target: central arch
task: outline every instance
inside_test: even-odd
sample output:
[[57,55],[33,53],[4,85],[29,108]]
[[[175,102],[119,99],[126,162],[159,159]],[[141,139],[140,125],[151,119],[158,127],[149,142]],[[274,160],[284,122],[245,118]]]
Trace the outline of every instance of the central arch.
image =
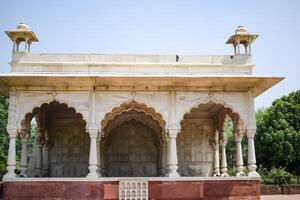
[[163,171],[165,160],[163,155],[162,146],[165,142],[165,122],[162,118],[162,116],[153,109],[148,107],[144,104],[139,103],[135,101],[130,101],[132,102],[125,103],[115,108],[109,113],[107,113],[101,123],[102,127],[103,139],[100,145],[103,152],[101,165],[102,167],[102,172],[105,176],[114,177],[150,177],[159,176]]

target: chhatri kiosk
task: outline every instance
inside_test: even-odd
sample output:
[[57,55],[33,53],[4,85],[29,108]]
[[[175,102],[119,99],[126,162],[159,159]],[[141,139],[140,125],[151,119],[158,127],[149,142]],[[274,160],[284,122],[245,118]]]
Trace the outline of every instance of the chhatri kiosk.
[[[228,39],[227,44],[232,44],[234,48],[234,55],[143,55],[121,54],[90,54],[30,53],[31,43],[38,41],[37,37],[24,22],[15,29],[6,33],[13,43],[13,47],[10,73],[0,75],[1,92],[9,96],[9,112],[7,129],[10,139],[7,166],[7,172],[4,177],[4,199],[58,198],[63,199],[120,199],[124,200],[167,199],[238,198],[259,199],[260,192],[255,153],[254,138],[256,130],[254,98],[280,81],[283,77],[268,77],[251,75],[254,65],[251,61],[251,44],[258,36],[249,33],[243,26],[239,26],[233,35]],[[228,119],[232,119],[234,136],[236,144],[236,176],[229,176],[227,170],[226,145],[227,141],[225,131]],[[21,173],[16,175],[16,139],[20,135],[22,146],[20,167]],[[243,164],[242,146],[241,141],[245,134],[248,141],[248,162]],[[34,136],[34,141],[31,156],[28,156],[28,139]],[[35,136],[31,135],[30,128],[33,120],[37,125]]]

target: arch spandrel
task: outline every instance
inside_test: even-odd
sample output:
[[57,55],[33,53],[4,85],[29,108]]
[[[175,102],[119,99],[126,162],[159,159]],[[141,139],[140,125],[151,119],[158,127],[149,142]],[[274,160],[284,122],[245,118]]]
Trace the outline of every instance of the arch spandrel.
[[76,115],[80,115],[82,118],[86,123],[87,125],[87,120],[84,116],[84,115],[77,111],[77,109],[64,102],[62,102],[55,100],[51,100],[53,101],[44,101],[39,105],[34,106],[31,110],[24,112],[26,114],[22,115],[22,113],[19,113],[19,118],[20,120],[18,124],[20,128],[20,129],[25,126],[28,126],[26,121],[33,118],[35,114],[39,112],[39,108],[40,109],[51,104],[51,103],[56,102],[61,105],[63,105],[68,109],[74,110],[72,111],[75,112]]
[[[243,98],[241,99],[236,99],[234,102],[232,98],[228,98],[229,94],[225,96],[224,94],[220,95],[217,94],[213,95],[209,95],[207,92],[205,96],[202,92],[202,94],[198,96],[194,94],[193,93],[192,97],[188,97],[180,102],[180,105],[176,105],[177,107],[179,106],[184,109],[177,109],[177,122],[179,125],[181,121],[184,117],[184,115],[188,114],[193,108],[197,108],[202,104],[206,104],[210,102],[212,102],[216,104],[220,104],[224,106],[224,108],[230,109],[231,110],[233,115],[238,115],[243,125],[243,128],[245,128],[247,120],[247,116],[246,107],[247,107],[246,102],[242,102],[244,101],[244,96],[243,94],[239,95]],[[178,97],[179,101],[184,94],[179,94]]]
[[132,101],[141,102],[149,107],[153,108],[155,111],[161,114],[166,123],[168,123],[169,119],[169,93],[167,92],[123,92],[117,92],[105,91],[100,93],[96,93],[96,109],[97,117],[95,121],[100,122],[104,119],[106,114],[110,112],[115,108],[125,103],[129,103]]
[[[77,95],[76,94],[72,95],[68,94],[68,95],[64,94],[58,95],[48,92],[50,93],[37,93],[31,94],[29,95],[23,92],[19,92],[21,93],[16,97],[18,98],[17,109],[17,121],[18,129],[21,129],[24,122],[22,122],[27,114],[32,113],[35,108],[38,108],[44,104],[49,104],[54,101],[56,101],[62,104],[67,104],[68,108],[72,108],[76,110],[76,113],[80,113],[81,114],[84,121],[88,124],[89,120],[89,107],[79,106],[78,100],[74,101],[75,100]],[[88,106],[88,99],[87,101],[86,100]]]

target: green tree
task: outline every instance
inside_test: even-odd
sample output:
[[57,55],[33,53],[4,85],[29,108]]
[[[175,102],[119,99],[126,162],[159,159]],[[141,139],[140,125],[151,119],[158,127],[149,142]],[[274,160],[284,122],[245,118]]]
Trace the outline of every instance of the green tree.
[[282,167],[286,168],[290,172],[300,174],[300,90],[291,93],[288,95],[276,100],[272,104],[272,106],[266,109],[260,109],[256,114],[257,125],[256,144],[256,151],[258,164],[261,164],[269,169],[273,167],[277,168]]
[[8,98],[4,96],[0,96],[0,180],[6,171],[6,167],[8,148],[9,141],[8,137],[8,134],[6,130],[8,113]]

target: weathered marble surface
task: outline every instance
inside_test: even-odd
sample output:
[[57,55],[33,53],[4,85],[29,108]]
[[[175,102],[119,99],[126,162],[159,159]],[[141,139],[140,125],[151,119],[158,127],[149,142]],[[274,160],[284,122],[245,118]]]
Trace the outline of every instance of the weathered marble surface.
[[129,177],[133,176],[138,177],[152,177],[158,175],[158,171],[159,139],[154,131],[150,128],[140,122],[135,121],[134,119],[119,126],[112,130],[108,137],[107,142],[105,146],[105,151],[106,167],[107,171],[106,175],[110,177]]
[[212,172],[213,158],[213,152],[211,142],[213,137],[213,129],[214,125],[212,119],[204,119],[199,117],[195,118],[185,119],[181,124],[181,131],[177,138],[178,163],[179,167],[179,173],[183,176],[211,176]]

